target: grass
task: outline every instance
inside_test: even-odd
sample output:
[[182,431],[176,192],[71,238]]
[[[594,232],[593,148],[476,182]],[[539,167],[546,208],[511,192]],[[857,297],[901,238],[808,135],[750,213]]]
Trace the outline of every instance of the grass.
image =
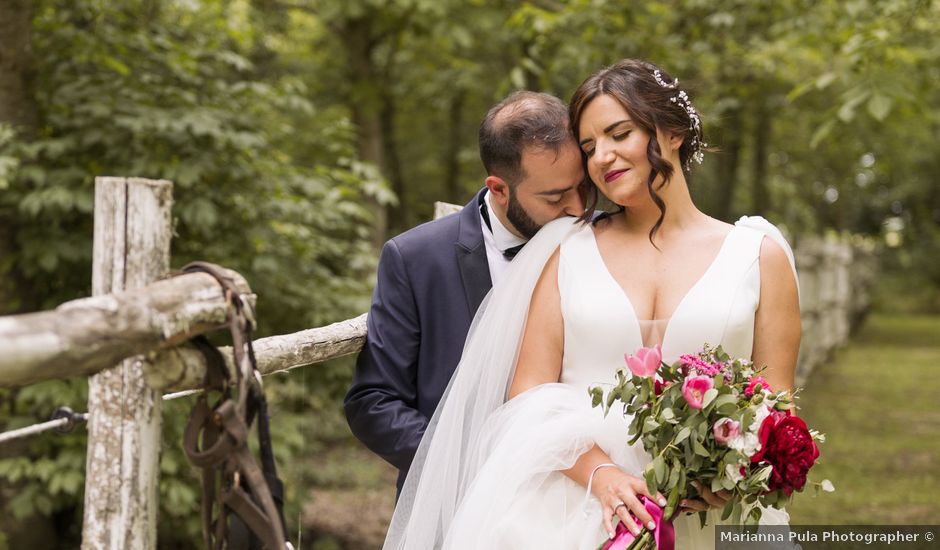
[[819,367],[810,375],[800,401],[802,415],[810,425],[827,434],[827,441],[821,448],[821,460],[810,477],[816,480],[831,479],[837,491],[812,497],[812,490],[796,496],[789,508],[792,524],[940,524],[940,387],[940,316],[873,315],[848,346],[839,352],[831,363]]

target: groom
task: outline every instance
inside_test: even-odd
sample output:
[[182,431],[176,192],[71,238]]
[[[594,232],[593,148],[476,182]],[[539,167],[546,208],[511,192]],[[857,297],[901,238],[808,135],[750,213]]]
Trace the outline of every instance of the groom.
[[544,94],[524,91],[514,93],[488,111],[479,131],[480,156],[488,175],[484,187],[459,213],[421,225],[387,241],[381,253],[376,284],[367,323],[367,340],[357,359],[356,372],[344,403],[351,431],[374,452],[399,469],[398,491],[402,486],[422,436],[460,358],[472,318],[493,283],[497,283],[516,253],[544,224],[563,216],[580,216],[584,210],[579,188],[584,178],[581,153],[569,126],[567,106],[557,98]]

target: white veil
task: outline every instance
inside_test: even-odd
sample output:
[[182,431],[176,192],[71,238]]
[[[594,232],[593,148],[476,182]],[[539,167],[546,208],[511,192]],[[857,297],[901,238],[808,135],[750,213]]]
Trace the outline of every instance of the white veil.
[[504,404],[517,356],[532,293],[546,262],[566,236],[583,227],[572,218],[563,218],[546,225],[515,258],[500,283],[486,297],[472,323],[461,360],[442,400],[431,420],[419,447],[403,487],[384,546],[385,550],[427,550],[441,546],[464,494],[474,479],[485,457],[479,453],[486,423],[492,412]]

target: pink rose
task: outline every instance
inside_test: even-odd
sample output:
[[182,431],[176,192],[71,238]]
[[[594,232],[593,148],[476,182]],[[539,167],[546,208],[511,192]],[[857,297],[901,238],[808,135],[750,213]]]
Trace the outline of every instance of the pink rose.
[[740,423],[729,418],[722,418],[713,425],[713,432],[716,442],[722,445],[727,445],[731,439],[738,436],[740,432]]
[[625,360],[629,369],[635,376],[644,377],[650,377],[657,371],[660,366],[662,359],[661,347],[658,345],[653,348],[642,347],[637,350],[635,355],[624,355]]
[[685,377],[682,389],[682,394],[691,408],[700,409],[703,407],[704,395],[708,390],[713,388],[714,383],[712,378],[703,375]]
[[745,390],[745,395],[750,398],[754,393],[757,387],[760,386],[762,390],[765,389],[772,392],[771,387],[764,378],[759,376],[751,379],[749,384]]

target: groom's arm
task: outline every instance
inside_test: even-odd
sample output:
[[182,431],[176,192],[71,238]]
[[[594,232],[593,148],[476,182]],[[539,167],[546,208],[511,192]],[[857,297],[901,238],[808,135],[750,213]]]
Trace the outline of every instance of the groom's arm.
[[371,450],[402,471],[409,468],[428,422],[427,417],[416,409],[417,397],[417,366],[421,333],[414,295],[402,255],[394,240],[389,240],[383,248],[379,263],[377,282],[368,316],[366,341],[358,357],[353,381],[344,401],[347,419],[352,432]]

